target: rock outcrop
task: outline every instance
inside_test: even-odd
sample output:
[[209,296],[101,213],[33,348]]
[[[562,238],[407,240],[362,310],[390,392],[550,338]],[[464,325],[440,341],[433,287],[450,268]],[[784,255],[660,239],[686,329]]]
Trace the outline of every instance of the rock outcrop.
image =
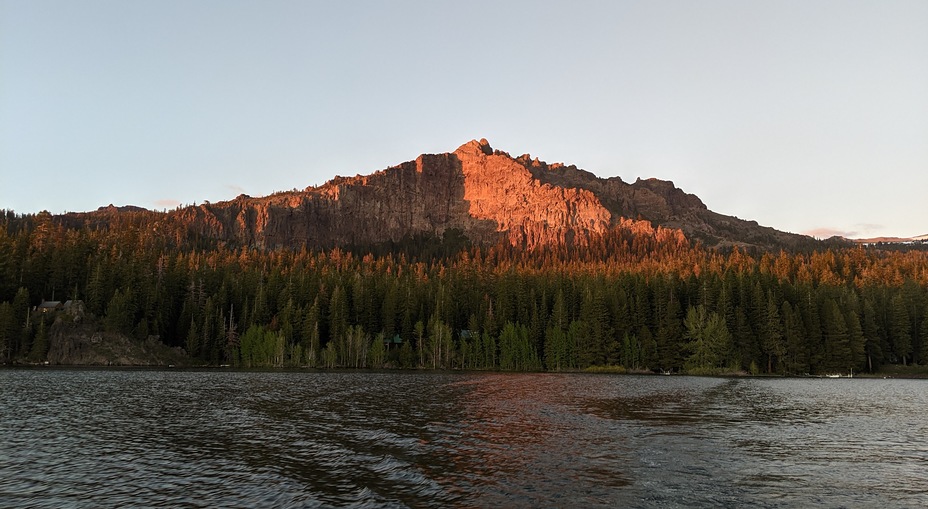
[[168,347],[155,336],[149,336],[144,342],[119,333],[102,331],[91,322],[76,323],[59,319],[51,327],[49,333],[49,350],[47,356],[47,363],[53,365],[132,366],[180,366],[189,365],[191,361],[181,349]]
[[505,153],[492,151],[486,140],[468,142],[452,153],[420,156],[416,159],[366,176],[338,177],[321,186],[259,198],[240,196],[230,201],[191,207],[178,211],[176,219],[189,226],[196,234],[264,247],[332,246],[397,241],[406,236],[420,234],[441,235],[448,229],[459,229],[471,240],[485,242],[507,236],[513,244],[530,246],[547,243],[577,241],[592,232],[604,232],[612,223],[612,216],[592,191],[543,182],[534,177],[530,169]]
[[602,233],[608,229],[612,220],[612,215],[592,192],[575,187],[566,187],[544,182],[534,177],[530,169],[505,153],[493,151],[486,140],[470,142],[458,148],[453,155],[460,161],[464,176],[464,200],[468,205],[468,214],[474,218],[495,223],[497,231],[507,233],[512,244],[531,246],[542,244],[561,243],[581,239],[590,233]]
[[593,236],[612,228],[629,226],[629,220],[642,220],[660,227],[675,229],[708,245],[754,245],[767,248],[792,247],[811,241],[808,237],[780,232],[753,222],[711,212],[699,198],[676,188],[672,182],[655,179],[638,180],[630,185],[617,177],[603,179],[573,166],[546,163],[525,155],[516,158],[492,148],[486,140],[472,140],[450,153],[422,155],[415,159],[366,176],[337,177],[321,186],[256,198],[243,195],[229,201],[189,207],[168,213],[165,223],[172,232],[185,231],[191,236],[265,248],[288,247],[327,247],[384,243],[422,234],[440,236],[449,229],[459,230],[474,242],[495,242],[502,238],[518,246],[583,243]]

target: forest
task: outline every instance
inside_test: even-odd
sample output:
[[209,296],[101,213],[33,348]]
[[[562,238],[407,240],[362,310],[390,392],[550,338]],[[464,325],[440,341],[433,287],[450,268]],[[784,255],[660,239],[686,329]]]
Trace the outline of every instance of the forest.
[[0,219],[0,363],[43,363],[48,351],[55,317],[33,311],[43,300],[81,300],[99,328],[139,339],[154,338],[170,346],[182,347],[195,364],[247,367],[383,368],[539,371],[598,369],[706,374],[739,373],[791,375],[874,372],[888,365],[928,364],[928,253],[921,250],[827,244],[809,250],[768,252],[742,248],[708,249],[675,231],[632,220],[576,245],[523,249],[504,243],[487,246],[472,245],[455,229],[436,237],[419,236],[386,245],[320,249],[264,249],[232,245],[189,233],[180,224],[165,222],[163,213],[140,210],[117,213],[104,222],[48,214],[20,215],[4,210]]

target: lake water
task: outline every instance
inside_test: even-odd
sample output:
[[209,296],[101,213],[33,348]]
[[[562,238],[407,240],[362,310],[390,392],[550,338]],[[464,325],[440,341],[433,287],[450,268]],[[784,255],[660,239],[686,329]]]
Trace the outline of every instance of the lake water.
[[413,507],[928,507],[928,381],[912,380],[832,379],[736,379],[660,376],[379,372],[280,372],[0,369],[0,507],[328,507],[332,506]]

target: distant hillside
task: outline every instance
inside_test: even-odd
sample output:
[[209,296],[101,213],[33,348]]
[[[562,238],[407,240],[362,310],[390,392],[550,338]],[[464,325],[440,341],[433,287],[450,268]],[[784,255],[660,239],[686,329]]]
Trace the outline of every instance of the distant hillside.
[[928,234],[923,235],[912,237],[879,237],[869,238],[853,239],[853,242],[860,244],[875,244],[879,243],[886,244],[904,244],[923,243],[928,242]]

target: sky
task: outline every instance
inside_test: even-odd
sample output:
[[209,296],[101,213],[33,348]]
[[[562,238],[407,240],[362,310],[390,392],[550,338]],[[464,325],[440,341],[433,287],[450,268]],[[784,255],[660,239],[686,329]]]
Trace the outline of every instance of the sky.
[[487,138],[495,149],[571,164],[605,177],[665,179],[700,197],[711,210],[817,238],[928,235],[928,0],[672,1],[453,1],[0,0],[0,208],[22,213],[84,211],[111,204],[161,209],[318,185],[337,175],[367,174],[430,153],[449,152],[471,139]]

